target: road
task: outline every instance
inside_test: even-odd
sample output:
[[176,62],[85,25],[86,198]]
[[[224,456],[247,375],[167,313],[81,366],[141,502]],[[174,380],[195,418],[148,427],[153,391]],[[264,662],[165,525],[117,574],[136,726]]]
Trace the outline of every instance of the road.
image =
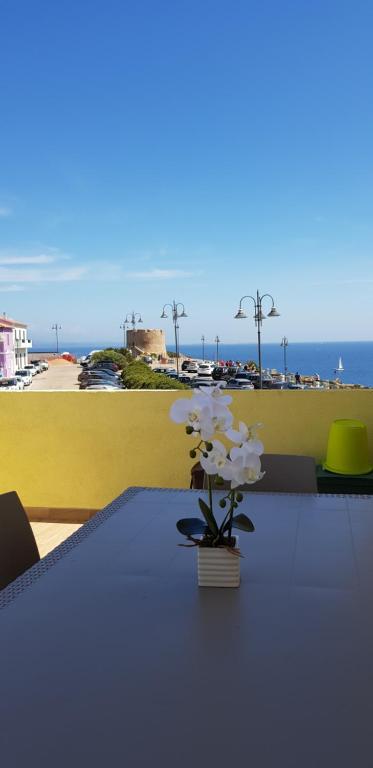
[[78,376],[81,371],[80,366],[66,361],[62,359],[58,359],[50,361],[48,370],[33,377],[32,384],[23,391],[62,390],[78,390]]

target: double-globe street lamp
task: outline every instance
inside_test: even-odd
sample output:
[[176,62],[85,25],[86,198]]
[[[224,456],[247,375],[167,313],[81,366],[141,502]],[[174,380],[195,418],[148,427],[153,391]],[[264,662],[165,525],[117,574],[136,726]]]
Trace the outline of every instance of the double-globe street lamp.
[[52,325],[52,330],[54,330],[56,335],[56,352],[58,355],[59,351],[59,338],[58,331],[62,329],[62,327],[56,323]]
[[287,372],[287,366],[286,353],[288,345],[288,341],[287,337],[284,336],[281,341],[280,345],[283,349],[284,363],[284,372],[285,380],[286,382]]
[[173,323],[174,327],[175,345],[177,375],[179,375],[179,330],[178,319],[187,317],[185,310],[184,304],[180,302],[176,303],[174,299],[172,304],[164,304],[162,312],[161,319],[166,319],[168,316],[165,311],[166,306],[167,307],[171,308],[172,318]]
[[[244,319],[248,317],[242,308],[242,302],[246,299],[251,299],[254,304],[254,315],[255,325],[257,326],[258,344],[258,356],[259,378],[259,388],[262,389],[262,373],[261,350],[261,331],[262,321],[268,317],[278,317],[280,314],[275,307],[273,296],[267,293],[260,296],[258,289],[256,293],[256,298],[250,295],[243,296],[240,301],[238,311],[234,319]],[[262,304],[264,298],[269,298],[272,303],[271,309],[267,316],[263,313]]]
[[132,329],[133,333],[132,340],[132,355],[134,355],[135,341],[134,332],[136,329],[136,323],[143,323],[143,321],[140,314],[133,311],[127,314],[125,319],[120,327],[124,333],[124,347],[126,347],[126,324],[132,324]]
[[205,359],[205,336],[203,335],[201,336],[202,348],[202,356],[203,362]]
[[214,340],[216,344],[216,361],[218,365],[219,357],[219,347],[220,339],[218,335],[217,335]]

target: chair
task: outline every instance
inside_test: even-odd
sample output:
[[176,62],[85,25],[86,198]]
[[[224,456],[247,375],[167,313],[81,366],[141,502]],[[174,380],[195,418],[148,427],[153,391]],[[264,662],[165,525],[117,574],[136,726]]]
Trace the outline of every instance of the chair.
[[7,585],[40,560],[39,554],[31,526],[17,493],[13,491],[0,495],[0,589],[4,589]]
[[[317,484],[315,461],[313,457],[294,455],[272,454],[264,454],[261,457],[262,470],[266,473],[262,479],[256,483],[252,484],[246,484],[240,487],[239,491],[252,492],[318,493]],[[220,485],[213,482],[213,490],[224,490],[229,489],[230,485],[227,481]],[[207,488],[207,478],[204,472],[202,488]]]

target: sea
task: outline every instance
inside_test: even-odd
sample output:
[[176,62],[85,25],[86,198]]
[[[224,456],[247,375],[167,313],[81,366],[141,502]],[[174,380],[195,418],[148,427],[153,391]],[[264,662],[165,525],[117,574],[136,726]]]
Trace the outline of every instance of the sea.
[[[319,374],[321,379],[331,379],[338,375],[342,382],[373,387],[373,341],[357,341],[355,342],[323,342],[289,343],[286,352],[286,362],[288,371],[293,373],[298,372],[302,375],[310,375]],[[257,344],[219,344],[219,360],[228,360],[239,361],[243,364],[249,360],[257,361]],[[284,372],[284,352],[280,344],[262,343],[262,363],[263,369],[275,369]],[[78,357],[84,356],[94,349],[103,349],[108,346],[119,346],[118,342],[109,341],[104,343],[95,342],[82,344],[72,343],[66,343],[60,351],[67,351]],[[197,344],[180,344],[180,353],[199,359],[202,359],[202,343]],[[205,344],[204,355],[205,360],[216,360],[216,344]],[[33,354],[45,352],[55,352],[55,348],[51,345],[39,345],[39,349],[34,342]],[[336,374],[335,370],[338,366],[340,356],[343,362],[344,372]],[[168,344],[169,351],[174,351],[174,346]]]

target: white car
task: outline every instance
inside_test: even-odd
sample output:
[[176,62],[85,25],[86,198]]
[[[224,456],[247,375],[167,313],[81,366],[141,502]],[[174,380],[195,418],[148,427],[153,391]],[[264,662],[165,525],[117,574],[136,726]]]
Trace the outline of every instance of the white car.
[[15,375],[16,377],[20,377],[23,379],[24,383],[25,386],[29,386],[32,382],[32,374],[28,371],[24,369],[18,369],[20,370],[16,370]]
[[204,362],[199,364],[198,369],[198,376],[212,376],[212,371],[213,373],[214,368],[210,363]]
[[38,373],[38,369],[33,365],[32,364],[28,364],[24,366],[24,370],[25,370],[29,371],[32,376],[34,376]]
[[18,388],[19,390],[23,390],[25,388],[25,384],[24,380],[22,376],[16,375],[15,377],[18,383]]
[[197,361],[193,360],[189,362],[186,368],[187,372],[191,373],[195,373],[198,374],[199,364]]

